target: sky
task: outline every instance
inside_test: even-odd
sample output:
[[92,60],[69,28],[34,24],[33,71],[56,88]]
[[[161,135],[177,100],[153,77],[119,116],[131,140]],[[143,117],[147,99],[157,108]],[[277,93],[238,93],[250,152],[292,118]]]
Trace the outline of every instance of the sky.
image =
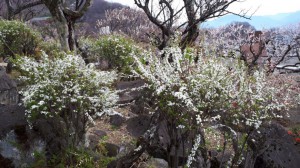
[[[300,11],[300,0],[242,0],[242,2],[238,2],[234,3],[229,7],[230,11],[237,12],[241,11],[242,10],[250,10],[249,14],[255,13],[253,14],[257,16],[272,15],[280,13],[288,13],[298,11]],[[105,1],[113,2],[117,2],[131,7],[135,7],[134,0],[107,0]],[[174,0],[177,1],[181,1],[179,0]]]

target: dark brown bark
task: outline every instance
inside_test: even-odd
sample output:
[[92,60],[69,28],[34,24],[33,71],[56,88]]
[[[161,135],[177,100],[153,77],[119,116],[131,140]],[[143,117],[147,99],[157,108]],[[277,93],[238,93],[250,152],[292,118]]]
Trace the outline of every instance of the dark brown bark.
[[43,4],[41,0],[37,0],[29,3],[23,4],[18,4],[16,8],[14,8],[11,2],[11,0],[5,0],[5,1],[7,8],[7,18],[8,20],[12,20],[14,16],[22,12],[22,11],[33,7],[36,6]]
[[75,26],[76,20],[77,20],[82,17],[89,7],[91,3],[92,0],[76,0],[76,4],[73,10],[71,8],[66,6],[66,4],[61,1],[55,0],[42,0],[42,1],[46,6],[57,23],[57,30],[59,35],[61,46],[64,51],[76,51],[75,36]]
[[[162,49],[166,47],[172,35],[174,35],[175,31],[185,26],[185,27],[181,34],[182,38],[180,45],[183,51],[188,45],[193,45],[199,34],[198,30],[198,26],[209,19],[222,16],[230,13],[246,18],[244,13],[234,13],[227,10],[228,6],[235,2],[238,2],[238,0],[227,1],[219,0],[208,1],[204,0],[182,0],[184,5],[178,10],[173,9],[171,0],[160,0],[159,3],[160,8],[158,13],[154,11],[158,9],[153,9],[152,2],[153,4],[153,0],[147,0],[143,1],[139,0],[134,0],[135,4],[145,12],[149,19],[153,23],[160,28],[162,35],[158,42],[158,48]],[[181,14],[184,9],[186,11],[187,19],[188,20],[179,26],[175,26],[175,21]],[[161,20],[158,18],[160,17],[164,18]]]

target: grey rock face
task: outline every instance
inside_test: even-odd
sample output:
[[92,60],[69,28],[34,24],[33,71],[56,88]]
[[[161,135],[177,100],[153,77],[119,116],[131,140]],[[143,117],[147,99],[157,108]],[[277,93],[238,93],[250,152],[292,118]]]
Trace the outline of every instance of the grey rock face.
[[105,143],[105,147],[107,151],[107,156],[110,157],[114,157],[118,155],[120,147],[117,145],[110,143]]
[[25,109],[23,106],[13,105],[1,105],[0,103],[0,138],[8,132],[18,126],[26,125],[27,123],[25,117]]
[[126,127],[128,131],[132,136],[137,137],[138,137],[144,134],[149,128],[151,118],[149,116],[145,115],[141,115],[127,120],[127,127]]
[[4,158],[1,154],[0,157],[0,165],[7,168],[14,168],[13,162],[9,159],[8,158]]
[[119,94],[120,100],[119,98],[118,104],[124,104],[129,103],[137,99],[141,96],[140,91],[134,89],[138,88],[144,85],[146,83],[142,80],[137,80],[133,81],[122,81],[117,84],[116,87],[119,90],[124,90]]
[[2,72],[0,72],[0,104],[9,105],[14,105],[19,103],[19,95],[17,90],[17,86],[15,82],[11,79],[9,77],[6,73]]
[[262,167],[271,168],[279,167],[286,168],[298,168],[300,164],[300,157],[299,146],[295,145],[291,136],[287,134],[287,131],[280,125],[276,123],[272,123],[265,126],[260,129],[260,133],[255,134],[251,139],[253,143],[248,143],[254,151],[254,153],[258,154],[257,158],[255,162],[254,167],[258,168]]
[[169,167],[167,162],[163,159],[156,158],[152,158],[150,159],[146,162],[148,166],[150,165],[151,167],[156,168],[167,168]]
[[110,116],[110,123],[114,126],[119,127],[124,123],[126,119],[122,116],[117,114]]
[[99,130],[95,130],[89,133],[87,133],[88,144],[87,146],[91,149],[95,149],[99,143],[99,142],[103,137],[107,136],[107,133],[105,131]]
[[47,150],[50,155],[55,154],[57,154],[68,146],[68,142],[67,140],[69,135],[66,132],[66,125],[61,118],[55,118],[42,119],[42,118],[36,120],[33,126],[33,130],[36,131],[43,140],[45,141]]

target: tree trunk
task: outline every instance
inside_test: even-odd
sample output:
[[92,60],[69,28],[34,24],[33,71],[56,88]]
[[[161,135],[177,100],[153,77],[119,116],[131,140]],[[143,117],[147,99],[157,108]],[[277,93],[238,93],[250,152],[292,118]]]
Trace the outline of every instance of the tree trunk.
[[61,45],[61,49],[66,52],[70,51],[70,49],[68,41],[68,34],[69,36],[68,30],[68,26],[67,22],[63,22],[57,21],[56,23],[56,27],[59,38],[60,43]]
[[5,0],[7,8],[7,12],[6,19],[8,20],[12,20],[13,16],[13,10],[10,0]]
[[68,21],[68,34],[69,32],[68,37],[68,42],[70,51],[76,51],[75,35],[75,21],[71,20],[72,21]]
[[51,0],[51,2],[43,0],[43,3],[46,5],[50,12],[54,20],[56,25],[56,29],[61,46],[61,49],[66,52],[70,51],[70,49],[68,41],[69,32],[68,23],[67,19],[63,11],[63,7],[61,3],[59,2],[57,2],[53,4]]
[[187,35],[182,38],[180,45],[180,46],[183,51],[186,47],[190,46],[194,46],[194,44],[199,34],[197,25],[193,25],[189,31],[188,31]]
[[196,13],[197,13],[195,9],[195,2],[191,0],[185,0],[184,2],[187,16],[188,18],[188,23],[186,28],[183,33],[182,32],[183,37],[180,43],[181,49],[184,50],[188,45],[193,46],[194,43],[197,38],[199,33],[198,32],[198,24],[196,24]]

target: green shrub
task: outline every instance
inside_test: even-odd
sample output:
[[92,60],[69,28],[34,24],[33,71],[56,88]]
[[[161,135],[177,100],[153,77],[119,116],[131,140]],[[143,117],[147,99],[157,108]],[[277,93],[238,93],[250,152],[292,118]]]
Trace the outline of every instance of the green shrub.
[[31,55],[31,56],[35,55],[36,50],[38,45],[41,40],[41,39],[38,33],[34,31],[25,24],[17,21],[12,21],[0,20],[0,57],[4,57],[5,58],[10,56],[21,55],[27,55],[27,56]]
[[52,156],[50,160],[47,161],[47,167],[52,167],[63,168],[67,167],[72,168],[98,168],[99,166],[99,161],[95,160],[94,156],[98,155],[98,153],[95,153],[88,149],[69,147],[71,148],[67,148],[61,155],[56,155]]
[[[108,36],[104,36],[94,42],[94,45],[92,45],[90,51],[92,51],[88,54],[91,54],[93,59],[100,60],[104,60],[108,61],[109,65],[108,69],[116,68],[118,71],[123,72],[128,74],[130,71],[129,65],[133,64],[133,60],[131,56],[130,57],[131,53],[133,53],[137,54],[139,51],[138,47],[134,44],[134,41],[130,39],[123,36],[117,35],[112,35]],[[89,41],[90,46],[93,42],[94,41]]]
[[[41,52],[43,51],[48,55],[52,57],[60,57],[64,55],[65,53],[66,52],[62,51],[59,43],[55,41],[44,41],[39,44],[39,49],[41,49],[37,52]],[[40,56],[42,54],[40,53],[36,53]]]

